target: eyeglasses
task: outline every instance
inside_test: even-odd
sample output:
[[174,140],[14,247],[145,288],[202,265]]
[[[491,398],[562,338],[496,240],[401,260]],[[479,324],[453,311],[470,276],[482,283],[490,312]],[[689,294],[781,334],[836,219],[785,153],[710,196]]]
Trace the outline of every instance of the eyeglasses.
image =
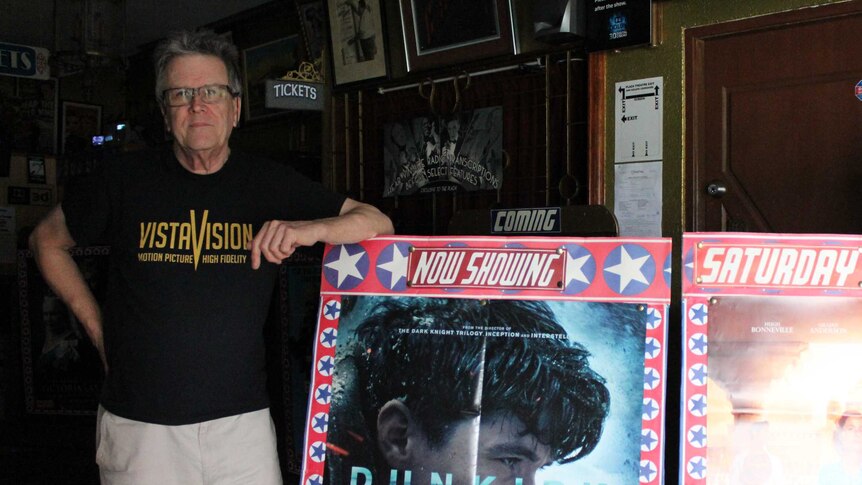
[[211,84],[193,88],[185,88],[185,87],[165,89],[162,93],[163,99],[166,104],[171,107],[178,107],[190,105],[195,96],[204,103],[209,104],[213,104],[219,102],[228,96],[235,97],[239,95],[228,86],[220,84]]

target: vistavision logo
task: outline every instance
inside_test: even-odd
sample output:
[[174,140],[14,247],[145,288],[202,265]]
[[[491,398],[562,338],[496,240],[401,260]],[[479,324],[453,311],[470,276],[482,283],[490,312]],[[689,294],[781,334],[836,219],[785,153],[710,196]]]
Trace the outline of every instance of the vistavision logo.
[[188,221],[155,221],[141,222],[138,261],[152,263],[193,264],[196,270],[199,264],[241,264],[247,261],[248,256],[246,248],[253,237],[253,226],[249,223],[228,222],[224,221],[215,222],[209,221],[209,210],[204,210],[199,221],[195,210],[190,210]]

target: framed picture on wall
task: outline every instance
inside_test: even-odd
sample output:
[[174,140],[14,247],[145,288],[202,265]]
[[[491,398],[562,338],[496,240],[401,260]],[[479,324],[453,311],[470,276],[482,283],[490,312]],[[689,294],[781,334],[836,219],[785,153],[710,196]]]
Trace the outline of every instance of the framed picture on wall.
[[68,101],[63,101],[62,106],[61,121],[62,125],[61,144],[61,153],[66,154],[81,152],[92,143],[92,137],[99,134],[101,129],[101,106]]
[[455,64],[461,62],[514,53],[511,16],[507,0],[476,0],[457,2],[449,0],[400,0],[400,5],[408,72]]
[[[32,251],[21,249],[18,253],[18,284],[21,325],[21,341],[25,407],[26,413],[45,415],[95,415],[103,377],[103,367],[98,352],[89,339],[82,325],[67,307],[48,286],[38,269]],[[74,248],[70,251],[87,284],[99,303],[103,303],[107,292],[109,248],[104,246]]]
[[290,71],[297,69],[302,56],[300,50],[302,46],[300,36],[296,34],[243,50],[244,90],[243,103],[247,122],[248,121],[278,114],[284,111],[265,107],[266,87],[266,80],[271,79],[280,79]]
[[57,146],[57,105],[58,98],[57,79],[35,79],[0,76],[0,109],[8,118],[3,120],[3,127],[10,130],[9,136],[12,150],[40,154],[55,154]]
[[32,155],[28,157],[28,184],[47,184],[47,179],[46,166],[44,157]]
[[323,0],[310,0],[312,1],[297,2],[297,9],[302,29],[305,39],[306,49],[309,59],[313,62],[318,61],[322,56],[323,48],[326,41],[326,11]]
[[382,9],[382,2],[378,0],[328,0],[327,4],[330,29],[330,48],[333,67],[334,82],[336,86],[386,77],[388,73],[386,39]]

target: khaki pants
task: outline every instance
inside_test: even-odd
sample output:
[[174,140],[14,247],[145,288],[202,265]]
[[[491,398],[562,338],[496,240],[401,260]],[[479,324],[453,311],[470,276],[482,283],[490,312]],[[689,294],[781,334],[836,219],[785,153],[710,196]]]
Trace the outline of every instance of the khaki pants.
[[125,419],[108,412],[100,406],[97,417],[96,460],[100,470],[101,484],[106,485],[231,485],[238,484],[261,485],[282,485],[277,451],[274,426],[268,409],[183,426],[164,426]]

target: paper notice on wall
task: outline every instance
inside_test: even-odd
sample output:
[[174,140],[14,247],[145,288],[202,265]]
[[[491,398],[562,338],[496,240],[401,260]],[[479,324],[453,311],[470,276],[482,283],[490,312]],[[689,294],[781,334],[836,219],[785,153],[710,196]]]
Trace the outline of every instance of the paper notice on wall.
[[10,234],[14,235],[15,231],[15,207],[0,207],[0,234]]
[[662,161],[621,164],[615,164],[615,173],[614,210],[620,228],[620,236],[641,236],[652,237],[661,236],[662,184]]
[[656,77],[615,83],[615,163],[662,160],[663,156],[662,134],[663,130],[663,77]]
[[16,255],[16,216],[14,207],[0,207],[0,264],[14,264]]

